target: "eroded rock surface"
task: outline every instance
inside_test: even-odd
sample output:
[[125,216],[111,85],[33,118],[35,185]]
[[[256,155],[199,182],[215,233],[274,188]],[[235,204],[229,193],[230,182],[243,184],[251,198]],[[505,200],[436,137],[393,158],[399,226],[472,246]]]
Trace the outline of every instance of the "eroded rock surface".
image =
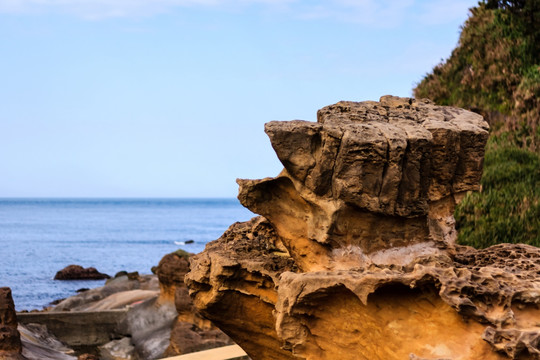
[[276,244],[279,240],[270,224],[264,218],[258,217],[247,222],[233,224],[218,240],[208,244],[204,252],[195,256],[190,273],[186,277],[195,305],[200,312],[228,335],[249,354],[252,359],[295,359],[290,352],[281,349],[281,340],[277,335],[273,313],[278,299],[276,289],[280,274],[285,271],[296,271],[296,264],[286,253],[281,252]]
[[[232,344],[231,339],[213,325],[209,320],[202,317],[194,305],[188,293],[184,278],[189,269],[189,258],[192,254],[179,250],[163,257],[156,270],[160,283],[160,304],[168,304],[174,311],[176,316],[171,319],[171,323],[168,327],[167,340],[161,352],[162,357],[170,357]],[[157,338],[161,338],[153,331],[150,336]]]
[[[342,249],[350,247],[370,261],[378,263],[394,263],[396,259],[387,259],[386,250],[408,246],[410,257],[399,256],[404,261],[422,253],[436,253],[438,248],[452,246],[456,238],[453,215],[455,203],[466,191],[477,190],[482,172],[484,148],[488,135],[488,125],[480,115],[460,109],[433,105],[430,101],[386,96],[379,102],[341,102],[318,110],[318,123],[304,121],[272,122],[266,124],[265,129],[277,154],[285,169],[278,177],[259,180],[239,180],[240,190],[239,199],[245,207],[268,218],[302,271],[333,269]],[[422,244],[414,249],[413,244]]]
[[380,102],[343,102],[320,109],[317,123],[301,121],[273,122],[266,125],[266,131],[278,156],[285,168],[277,177],[258,180],[239,180],[239,199],[244,206],[261,215],[247,222],[234,224],[217,240],[207,245],[204,252],[192,258],[191,269],[186,278],[195,306],[242,347],[252,359],[366,359],[370,360],[417,359],[489,360],[494,359],[540,359],[540,249],[531,246],[502,244],[483,250],[455,245],[454,208],[466,191],[478,190],[488,126],[480,116],[461,109],[437,106],[428,101],[384,96]]
[[22,355],[22,346],[20,338],[20,334],[17,328],[18,324],[13,300],[12,296],[11,289],[7,287],[1,287],[0,290],[0,360],[14,360],[25,359]]

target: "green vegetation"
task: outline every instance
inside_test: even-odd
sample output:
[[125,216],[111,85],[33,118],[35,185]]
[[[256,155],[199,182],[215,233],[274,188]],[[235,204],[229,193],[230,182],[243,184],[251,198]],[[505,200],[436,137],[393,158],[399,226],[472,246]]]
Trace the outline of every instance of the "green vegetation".
[[478,193],[468,194],[455,211],[460,243],[480,247],[486,247],[500,242],[525,243],[540,246],[540,156],[539,151],[540,123],[540,2],[536,0],[487,0],[471,10],[471,15],[463,27],[458,45],[448,60],[438,65],[420,83],[414,91],[416,97],[427,97],[442,105],[451,105],[465,108],[481,113],[491,125],[491,133],[486,150],[482,190]]
[[188,261],[192,254],[181,249],[179,249],[172,253],[174,254],[181,258],[187,259]]
[[484,174],[481,182],[482,192],[468,194],[458,208],[455,214],[458,227],[460,243],[480,248],[503,242],[524,243],[540,246],[540,155],[515,146],[509,146],[509,142],[501,137],[491,137],[488,143],[484,166]]

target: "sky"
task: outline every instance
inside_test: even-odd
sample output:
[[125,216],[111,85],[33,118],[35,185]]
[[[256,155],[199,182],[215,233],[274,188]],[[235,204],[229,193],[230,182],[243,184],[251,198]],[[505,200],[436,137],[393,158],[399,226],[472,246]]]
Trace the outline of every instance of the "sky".
[[377,100],[383,95],[411,96],[415,84],[438,63],[449,56],[458,41],[460,28],[468,16],[468,11],[477,1],[459,0],[42,0],[0,0],[0,197],[236,197],[237,191],[236,178],[262,178],[277,175],[282,168],[264,132],[264,122],[297,119],[315,121],[317,109],[342,100]]

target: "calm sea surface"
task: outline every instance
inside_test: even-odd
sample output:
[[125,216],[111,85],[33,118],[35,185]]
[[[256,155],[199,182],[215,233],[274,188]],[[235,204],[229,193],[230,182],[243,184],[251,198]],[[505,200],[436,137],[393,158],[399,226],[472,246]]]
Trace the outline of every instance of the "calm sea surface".
[[[151,273],[151,267],[157,264],[164,255],[180,248],[195,253],[202,251],[207,242],[216,239],[235,221],[245,221],[255,215],[241,206],[236,199],[0,199],[0,286],[9,286],[12,290],[17,310],[41,309],[53,300],[73,295],[78,288],[101,286],[105,281],[53,281],[54,273],[70,264],[78,264],[87,267],[92,266],[112,276],[121,270]],[[193,244],[177,245],[187,240],[194,240]]]

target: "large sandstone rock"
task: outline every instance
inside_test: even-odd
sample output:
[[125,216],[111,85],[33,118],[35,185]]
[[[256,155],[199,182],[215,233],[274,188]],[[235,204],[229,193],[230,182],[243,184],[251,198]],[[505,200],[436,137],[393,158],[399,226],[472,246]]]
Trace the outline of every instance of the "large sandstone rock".
[[410,256],[400,256],[401,261],[408,261],[419,254],[438,253],[438,248],[452,246],[456,238],[453,215],[455,203],[465,191],[478,189],[482,168],[484,148],[488,135],[488,126],[481,116],[461,109],[436,106],[427,101],[386,96],[379,102],[341,102],[319,110],[317,123],[304,121],[270,122],[264,127],[285,170],[277,177],[260,180],[238,180],[240,187],[239,199],[244,206],[268,219],[300,268],[304,271],[333,269],[344,264],[334,261],[343,249],[352,249],[368,261],[379,263],[392,263],[397,260],[387,255],[397,248],[407,248]]
[[343,102],[320,109],[317,124],[303,121],[273,122],[266,125],[266,131],[278,156],[285,168],[277,177],[260,180],[239,180],[241,204],[264,216],[233,225],[216,241],[208,244],[204,252],[192,258],[191,271],[186,278],[195,306],[243,348],[252,359],[365,359],[369,360],[414,359],[540,359],[540,249],[523,245],[499,245],[482,251],[455,245],[454,208],[466,191],[478,190],[488,126],[479,115],[460,109],[436,106],[424,100],[383,97],[380,102]]

